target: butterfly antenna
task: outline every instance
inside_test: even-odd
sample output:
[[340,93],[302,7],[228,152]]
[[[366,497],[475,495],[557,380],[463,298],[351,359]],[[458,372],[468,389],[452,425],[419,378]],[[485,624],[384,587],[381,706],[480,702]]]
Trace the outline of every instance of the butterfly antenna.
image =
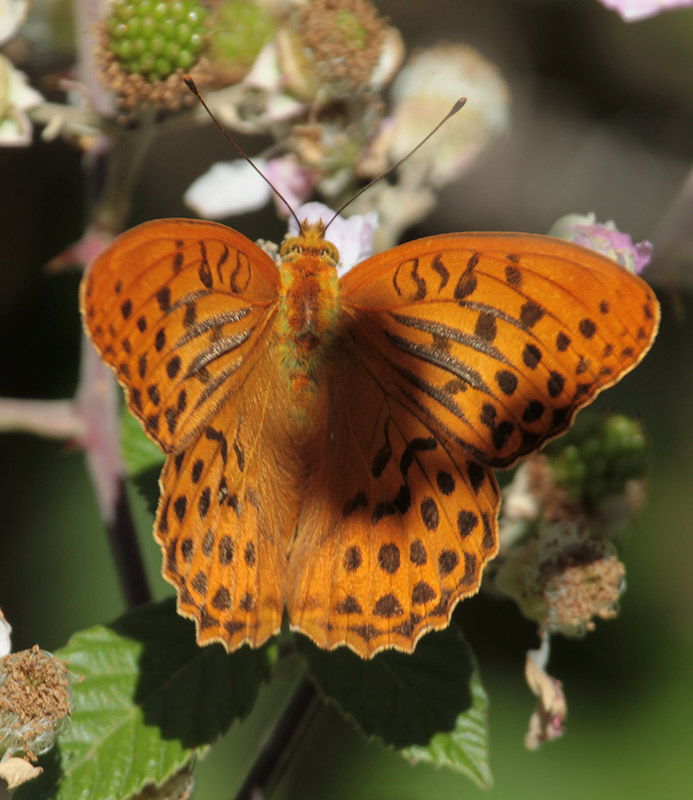
[[421,147],[453,116],[465,105],[467,98],[460,98],[454,104],[450,110],[428,134],[414,147],[410,151],[384,170],[358,191],[337,210],[325,227],[325,231],[336,218],[342,214],[345,209],[374,184],[382,179],[398,168],[402,163],[412,155]]
[[277,197],[283,202],[301,230],[302,226],[296,214],[290,204],[282,194],[262,172],[217,119],[209,107],[199,91],[193,79],[190,75],[184,75],[183,78],[188,88],[197,98],[215,124],[240,155],[268,185]]

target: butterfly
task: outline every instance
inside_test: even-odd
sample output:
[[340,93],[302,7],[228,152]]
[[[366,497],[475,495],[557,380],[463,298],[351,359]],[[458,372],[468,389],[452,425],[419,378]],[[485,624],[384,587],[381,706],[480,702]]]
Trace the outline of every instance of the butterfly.
[[81,308],[89,336],[124,388],[129,408],[166,455],[153,534],[163,553],[163,576],[177,589],[179,613],[195,621],[198,643],[221,642],[230,652],[246,642],[256,648],[280,630],[285,609],[291,627],[327,650],[345,645],[366,659],[387,647],[411,653],[422,634],[447,626],[456,603],[478,591],[484,567],[498,552],[499,491],[493,469],[507,468],[565,430],[578,410],[640,363],[657,333],[660,306],[648,284],[610,260],[573,244],[547,237],[512,233],[455,233],[418,239],[373,256],[337,278],[338,251],[325,237],[325,224],[304,222],[299,233],[280,246],[280,265],[244,235],[218,223],[181,219],[146,222],[121,235],[93,263],[81,285]]

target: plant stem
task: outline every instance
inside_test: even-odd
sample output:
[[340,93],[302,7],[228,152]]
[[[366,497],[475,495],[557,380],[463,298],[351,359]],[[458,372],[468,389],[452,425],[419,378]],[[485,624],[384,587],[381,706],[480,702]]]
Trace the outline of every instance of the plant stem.
[[262,800],[267,796],[279,779],[308,724],[310,719],[318,707],[318,694],[312,682],[304,675],[301,679],[286,707],[258,756],[234,800]]
[[125,481],[120,479],[114,510],[114,518],[106,523],[108,537],[120,582],[128,607],[132,608],[150,602],[152,597],[137,536],[129,501],[127,497]]

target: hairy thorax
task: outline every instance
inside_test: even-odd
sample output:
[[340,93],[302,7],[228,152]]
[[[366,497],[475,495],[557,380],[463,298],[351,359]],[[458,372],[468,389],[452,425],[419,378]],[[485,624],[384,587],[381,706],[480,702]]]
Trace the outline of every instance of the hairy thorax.
[[324,239],[324,227],[322,223],[312,225],[304,223],[302,235],[286,240],[281,248],[281,285],[278,310],[278,326],[281,369],[295,398],[299,413],[304,413],[314,398],[326,352],[335,334],[341,311],[340,290],[337,272],[338,252],[334,245]]

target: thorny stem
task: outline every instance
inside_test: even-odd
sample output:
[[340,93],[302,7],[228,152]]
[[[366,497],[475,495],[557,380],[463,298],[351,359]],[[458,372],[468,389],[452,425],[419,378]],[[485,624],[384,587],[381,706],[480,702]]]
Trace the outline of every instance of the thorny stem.
[[305,674],[301,679],[286,707],[246,777],[245,781],[235,796],[235,800],[264,800],[269,794],[278,781],[308,724],[310,719],[318,708],[318,694],[313,684]]

